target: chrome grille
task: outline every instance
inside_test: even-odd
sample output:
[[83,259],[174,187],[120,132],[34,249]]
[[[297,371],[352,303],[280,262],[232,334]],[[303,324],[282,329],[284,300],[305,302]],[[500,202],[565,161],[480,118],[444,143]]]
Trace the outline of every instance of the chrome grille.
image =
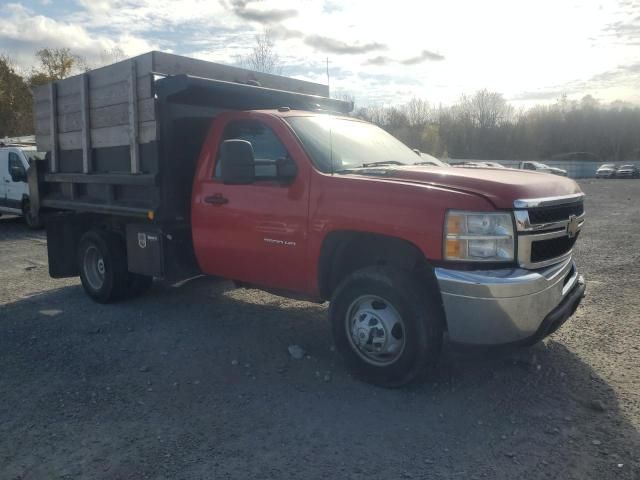
[[533,224],[539,224],[560,221],[568,219],[571,215],[575,215],[577,217],[581,216],[584,212],[583,200],[572,204],[528,209],[529,217],[529,221]]
[[584,222],[583,193],[564,197],[557,197],[514,201],[516,225],[518,233],[518,263],[524,268],[539,268],[559,262],[569,257]]
[[571,251],[576,240],[577,240],[577,236],[570,238],[566,236],[531,242],[531,256],[530,260],[534,263],[556,258],[561,257]]

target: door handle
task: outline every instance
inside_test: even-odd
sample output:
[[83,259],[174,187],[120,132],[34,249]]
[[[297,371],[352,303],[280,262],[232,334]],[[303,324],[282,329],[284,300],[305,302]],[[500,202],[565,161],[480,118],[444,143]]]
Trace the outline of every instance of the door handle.
[[204,201],[209,204],[216,205],[222,205],[227,204],[229,200],[221,194],[216,194],[214,195],[205,197]]

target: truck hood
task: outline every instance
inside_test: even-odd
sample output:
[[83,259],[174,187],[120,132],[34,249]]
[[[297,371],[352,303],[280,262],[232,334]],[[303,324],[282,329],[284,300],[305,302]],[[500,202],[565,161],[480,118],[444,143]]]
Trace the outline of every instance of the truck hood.
[[512,209],[514,200],[568,195],[582,192],[576,182],[570,179],[546,173],[509,169],[485,168],[465,168],[418,166],[390,166],[388,167],[364,169],[351,172],[355,174],[382,177],[386,179],[416,184],[423,184],[472,193],[486,197],[496,208],[505,209]]

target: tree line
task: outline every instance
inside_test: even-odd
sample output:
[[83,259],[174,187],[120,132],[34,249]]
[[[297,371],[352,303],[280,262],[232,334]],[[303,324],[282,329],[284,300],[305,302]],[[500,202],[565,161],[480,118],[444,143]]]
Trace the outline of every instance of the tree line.
[[405,104],[397,106],[373,106],[356,109],[356,115],[380,126],[413,148],[417,148],[440,158],[500,160],[517,159],[566,159],[604,161],[640,160],[640,107],[620,101],[604,104],[588,95],[577,101],[562,96],[554,104],[536,106],[526,110],[517,110],[505,100],[501,94],[483,89],[470,96],[463,95],[457,103],[451,106],[432,107],[426,100],[414,99]]
[[[408,145],[441,158],[469,159],[569,159],[609,161],[640,160],[640,107],[619,101],[605,105],[588,95],[577,101],[562,96],[554,104],[537,106],[524,110],[517,110],[498,93],[483,89],[472,95],[464,95],[452,106],[433,106],[426,100],[415,98],[402,105],[361,107],[355,109],[354,115],[380,126]],[[89,65],[85,59],[66,48],[54,49],[45,48],[35,52],[35,66],[28,72],[20,71],[8,55],[0,55],[0,137],[33,134],[33,112],[31,88],[125,58],[124,52],[117,47],[102,53],[99,64]],[[267,33],[256,37],[256,45],[251,53],[240,63],[254,69],[266,71],[276,71],[280,61],[273,49],[273,42]],[[344,98],[353,101],[353,96],[342,93]]]

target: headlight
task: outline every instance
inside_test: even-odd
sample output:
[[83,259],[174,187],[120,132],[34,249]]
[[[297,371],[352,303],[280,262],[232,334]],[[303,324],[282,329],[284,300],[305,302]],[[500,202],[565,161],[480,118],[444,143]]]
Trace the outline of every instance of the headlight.
[[455,211],[447,212],[445,220],[445,239],[444,256],[445,260],[465,261],[482,261],[489,262],[514,261],[514,230],[512,216],[508,213],[490,213]]

